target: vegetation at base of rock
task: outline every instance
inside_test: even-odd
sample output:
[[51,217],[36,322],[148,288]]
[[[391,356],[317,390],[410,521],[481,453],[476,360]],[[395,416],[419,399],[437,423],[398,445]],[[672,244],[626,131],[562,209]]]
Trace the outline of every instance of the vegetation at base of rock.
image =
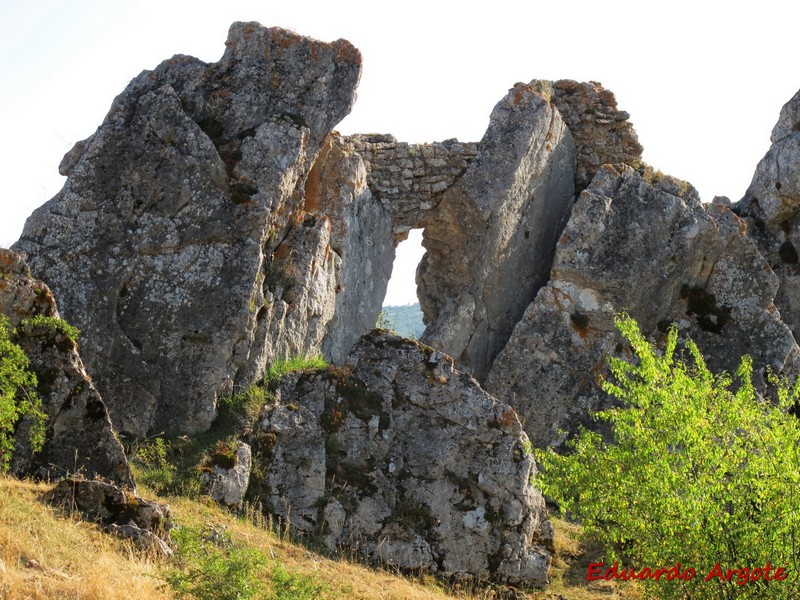
[[41,409],[41,400],[36,392],[37,382],[36,375],[28,370],[29,361],[23,350],[11,340],[11,329],[6,317],[0,314],[0,473],[7,470],[15,447],[14,436],[19,421],[26,416],[30,422],[30,443],[34,450],[41,449],[44,443],[44,425],[46,417]]
[[[712,375],[695,343],[687,339],[682,352],[678,351],[678,334],[674,327],[669,331],[665,349],[660,353],[646,340],[633,320],[624,315],[617,319],[617,327],[629,342],[637,358],[636,365],[614,357],[609,359],[612,378],[605,381],[602,389],[623,402],[623,406],[598,412],[595,417],[613,426],[613,441],[583,428],[568,444],[571,453],[562,457],[551,450],[536,452],[542,468],[536,483],[608,547],[607,559],[636,568],[670,568],[678,562],[697,571],[695,579],[679,584],[650,580],[641,582],[649,595],[661,598],[789,598],[797,586],[798,557],[793,547],[800,531],[796,497],[800,479],[800,429],[790,411],[800,396],[800,382],[773,381],[776,389],[774,404],[758,399],[751,382],[752,362],[744,356],[734,378],[725,373]],[[768,563],[788,569],[790,581],[741,583],[704,580],[717,563],[734,569],[760,567]]]
[[44,327],[52,330],[64,336],[73,343],[77,343],[78,338],[80,334],[80,330],[66,321],[56,317],[51,317],[39,314],[24,320],[20,324],[21,327]]
[[[40,500],[51,491],[52,484],[27,482],[0,476],[0,597],[15,600],[21,599],[80,598],[84,600],[166,600],[178,595],[165,581],[167,573],[178,568],[178,561],[160,560],[134,549],[131,543],[103,533],[96,524],[80,520],[77,515],[68,515]],[[211,523],[216,531],[225,530],[236,548],[251,550],[256,549],[270,558],[252,573],[262,585],[263,598],[275,600],[345,600],[380,596],[388,600],[443,600],[447,598],[482,600],[520,597],[504,592],[504,588],[481,587],[472,582],[445,583],[430,577],[400,577],[394,572],[366,567],[345,558],[332,560],[288,538],[283,529],[270,527],[270,521],[259,512],[237,517],[211,503],[179,497],[159,498],[170,503],[180,517],[181,528],[202,533]],[[152,490],[142,487],[144,496],[153,497]],[[221,559],[223,566],[227,559],[223,553]]]
[[267,559],[264,553],[254,548],[247,548],[233,543],[231,537],[224,529],[210,528],[199,529],[191,527],[181,527],[172,531],[171,536],[175,544],[174,567],[166,573],[165,580],[179,597],[192,597],[200,599],[227,600],[242,600],[260,597],[264,587],[264,581],[258,577],[258,573],[266,569]]
[[[131,444],[128,454],[137,480],[160,494],[174,494],[197,498],[202,494],[201,476],[203,471],[213,470],[215,466],[230,468],[235,465],[237,441],[242,438],[249,439],[252,435],[252,428],[263,406],[270,402],[278,381],[286,374],[300,370],[323,369],[328,366],[323,358],[317,355],[309,357],[295,357],[273,361],[258,383],[229,396],[221,398],[218,404],[218,415],[208,431],[190,436],[165,436],[161,434]],[[259,468],[254,464],[253,469]]]

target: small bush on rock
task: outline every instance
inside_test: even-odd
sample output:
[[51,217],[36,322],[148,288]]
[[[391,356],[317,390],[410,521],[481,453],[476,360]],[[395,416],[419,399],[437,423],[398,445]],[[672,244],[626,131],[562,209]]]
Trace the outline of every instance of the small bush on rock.
[[11,340],[11,329],[6,317],[0,314],[0,473],[7,470],[15,447],[14,435],[20,420],[26,416],[30,418],[29,434],[30,442],[34,451],[40,449],[44,442],[44,425],[46,417],[41,410],[41,401],[36,392],[37,380],[35,375],[28,370],[29,361],[23,350]]

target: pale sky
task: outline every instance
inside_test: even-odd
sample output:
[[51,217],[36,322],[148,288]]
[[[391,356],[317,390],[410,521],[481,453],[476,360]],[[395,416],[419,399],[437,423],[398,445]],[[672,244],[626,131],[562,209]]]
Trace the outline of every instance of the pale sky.
[[[616,94],[620,108],[629,112],[644,149],[644,159],[666,173],[691,181],[707,202],[716,194],[739,199],[750,181],[754,168],[769,146],[769,135],[782,106],[800,87],[800,70],[792,71],[798,54],[795,27],[800,20],[800,3],[772,0],[746,3],[696,0],[670,2],[575,0],[463,2],[406,0],[396,3],[374,1],[233,0],[0,0],[0,245],[7,247],[19,237],[25,218],[64,185],[56,169],[65,151],[97,129],[113,99],[135,75],[180,52],[215,62],[222,55],[228,27],[235,20],[256,20],[267,26],[278,25],[321,40],[348,39],[362,51],[364,62],[358,100],[351,114],[336,128],[343,133],[366,132],[392,133],[402,141],[423,142],[457,137],[464,142],[480,140],[492,108],[515,82],[543,79],[597,80]],[[413,303],[413,274],[419,253],[394,268],[406,276],[386,303]]]

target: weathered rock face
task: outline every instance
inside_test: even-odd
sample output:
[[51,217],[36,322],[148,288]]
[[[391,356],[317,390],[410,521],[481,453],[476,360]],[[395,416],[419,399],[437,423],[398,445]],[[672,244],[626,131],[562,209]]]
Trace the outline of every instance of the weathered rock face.
[[45,446],[38,454],[32,454],[28,441],[30,423],[24,418],[19,425],[15,437],[15,448],[10,470],[17,475],[33,475],[48,479],[79,473],[88,478],[100,477],[133,488],[133,481],[123,449],[112,428],[107,409],[85,370],[74,341],[56,328],[43,324],[30,324],[25,321],[36,316],[59,317],[54,297],[45,284],[32,278],[29,269],[18,254],[0,248],[0,313],[6,316],[14,330],[13,341],[21,347],[30,360],[29,369],[36,374],[38,382],[37,392],[42,400],[42,408],[47,416]]
[[238,441],[233,457],[232,465],[213,465],[208,472],[204,472],[202,476],[202,483],[210,497],[221,505],[234,508],[241,507],[249,482],[252,460],[252,455],[250,445]]
[[120,430],[140,435],[151,431],[192,432],[206,429],[214,418],[217,397],[254,380],[272,356],[318,351],[335,303],[336,260],[330,251],[330,222],[302,212],[304,181],[326,134],[351,108],[360,71],[360,54],[344,40],[323,44],[277,28],[267,29],[253,23],[234,23],[221,61],[211,64],[179,55],[136,77],[114,103],[99,130],[67,155],[60,169],[70,176],[61,192],[31,216],[16,249],[27,256],[33,272],[47,282],[59,297],[65,317],[83,330],[83,354]]
[[296,530],[317,536],[331,549],[346,547],[404,570],[424,570],[446,576],[469,576],[515,583],[546,584],[552,531],[541,494],[528,483],[535,470],[530,444],[513,410],[485,393],[469,375],[455,370],[451,359],[440,352],[379,330],[366,334],[354,348],[345,368],[293,374],[280,383],[275,404],[265,407],[260,424],[259,449],[266,473],[259,485],[265,491],[262,500],[271,511],[290,521]]
[[744,198],[732,209],[748,220],[750,236],[758,246],[777,276],[780,284],[775,301],[783,320],[793,331],[795,338],[800,339],[800,275],[798,271],[798,249],[800,245],[800,156],[800,91],[783,108],[771,136],[772,146],[758,165],[751,183]]
[[746,234],[747,224],[722,204],[702,205],[692,186],[671,178],[646,180],[631,167],[602,167],[587,190],[583,191],[558,244],[550,282],[538,294],[495,363],[485,385],[490,392],[512,404],[525,420],[526,430],[534,444],[541,446],[560,442],[559,427],[570,431],[603,401],[597,386],[599,376],[605,372],[605,355],[624,351],[613,325],[613,315],[623,310],[635,318],[646,333],[657,337],[671,324],[696,341],[712,370],[734,370],[745,352],[753,357],[756,385],[763,385],[763,369],[768,366],[778,372],[797,373],[800,366],[800,350],[773,303],[779,280]]
[[600,167],[606,164],[622,164],[635,165],[641,162],[642,147],[638,141],[638,137],[629,120],[630,116],[627,112],[619,110],[614,94],[597,82],[578,82],[570,80],[559,80],[554,82],[535,81],[530,84],[549,95],[549,99],[554,103],[573,136],[577,149],[577,164],[575,176],[576,191],[580,191],[586,188]]
[[495,357],[505,344],[514,326],[540,287],[547,281],[555,243],[568,217],[574,199],[573,190],[575,147],[570,134],[557,111],[530,85],[517,84],[493,111],[487,131],[478,147],[478,153],[463,176],[446,191],[424,230],[423,243],[427,252],[417,271],[418,293],[427,328],[423,337],[425,342],[450,354],[482,381]]
[[304,210],[312,214],[323,215],[331,221],[330,245],[336,258],[336,298],[333,317],[327,326],[327,334],[322,343],[322,351],[334,364],[345,360],[349,351],[361,335],[375,326],[391,275],[394,257],[394,248],[392,232],[392,217],[371,193],[367,183],[367,173],[364,162],[351,143],[334,133],[329,136],[309,175],[306,185]]

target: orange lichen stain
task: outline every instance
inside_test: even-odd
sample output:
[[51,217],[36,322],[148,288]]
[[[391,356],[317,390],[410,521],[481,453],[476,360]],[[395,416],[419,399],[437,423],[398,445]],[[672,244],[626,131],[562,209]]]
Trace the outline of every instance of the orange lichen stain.
[[559,244],[568,244],[571,240],[568,234],[564,233],[560,238],[558,241]]
[[360,66],[362,63],[362,57],[360,51],[347,41],[343,40],[336,40],[331,45],[333,52],[333,57],[335,62],[348,62]]
[[320,213],[322,195],[321,191],[322,181],[319,165],[316,161],[308,176],[305,184],[303,210],[307,212],[316,213]]
[[571,326],[574,331],[580,336],[582,340],[587,341],[592,337],[591,332],[597,330],[589,327],[583,328],[574,323],[574,321],[571,321]]
[[548,152],[552,150],[552,147],[550,143],[546,143],[545,147]]
[[246,35],[250,35],[258,31],[259,27],[256,25],[252,23],[248,23],[242,28],[242,32]]
[[564,303],[572,303],[572,300],[570,296],[559,289],[554,287],[552,290],[552,294],[553,300],[556,305],[559,309],[564,310]]

